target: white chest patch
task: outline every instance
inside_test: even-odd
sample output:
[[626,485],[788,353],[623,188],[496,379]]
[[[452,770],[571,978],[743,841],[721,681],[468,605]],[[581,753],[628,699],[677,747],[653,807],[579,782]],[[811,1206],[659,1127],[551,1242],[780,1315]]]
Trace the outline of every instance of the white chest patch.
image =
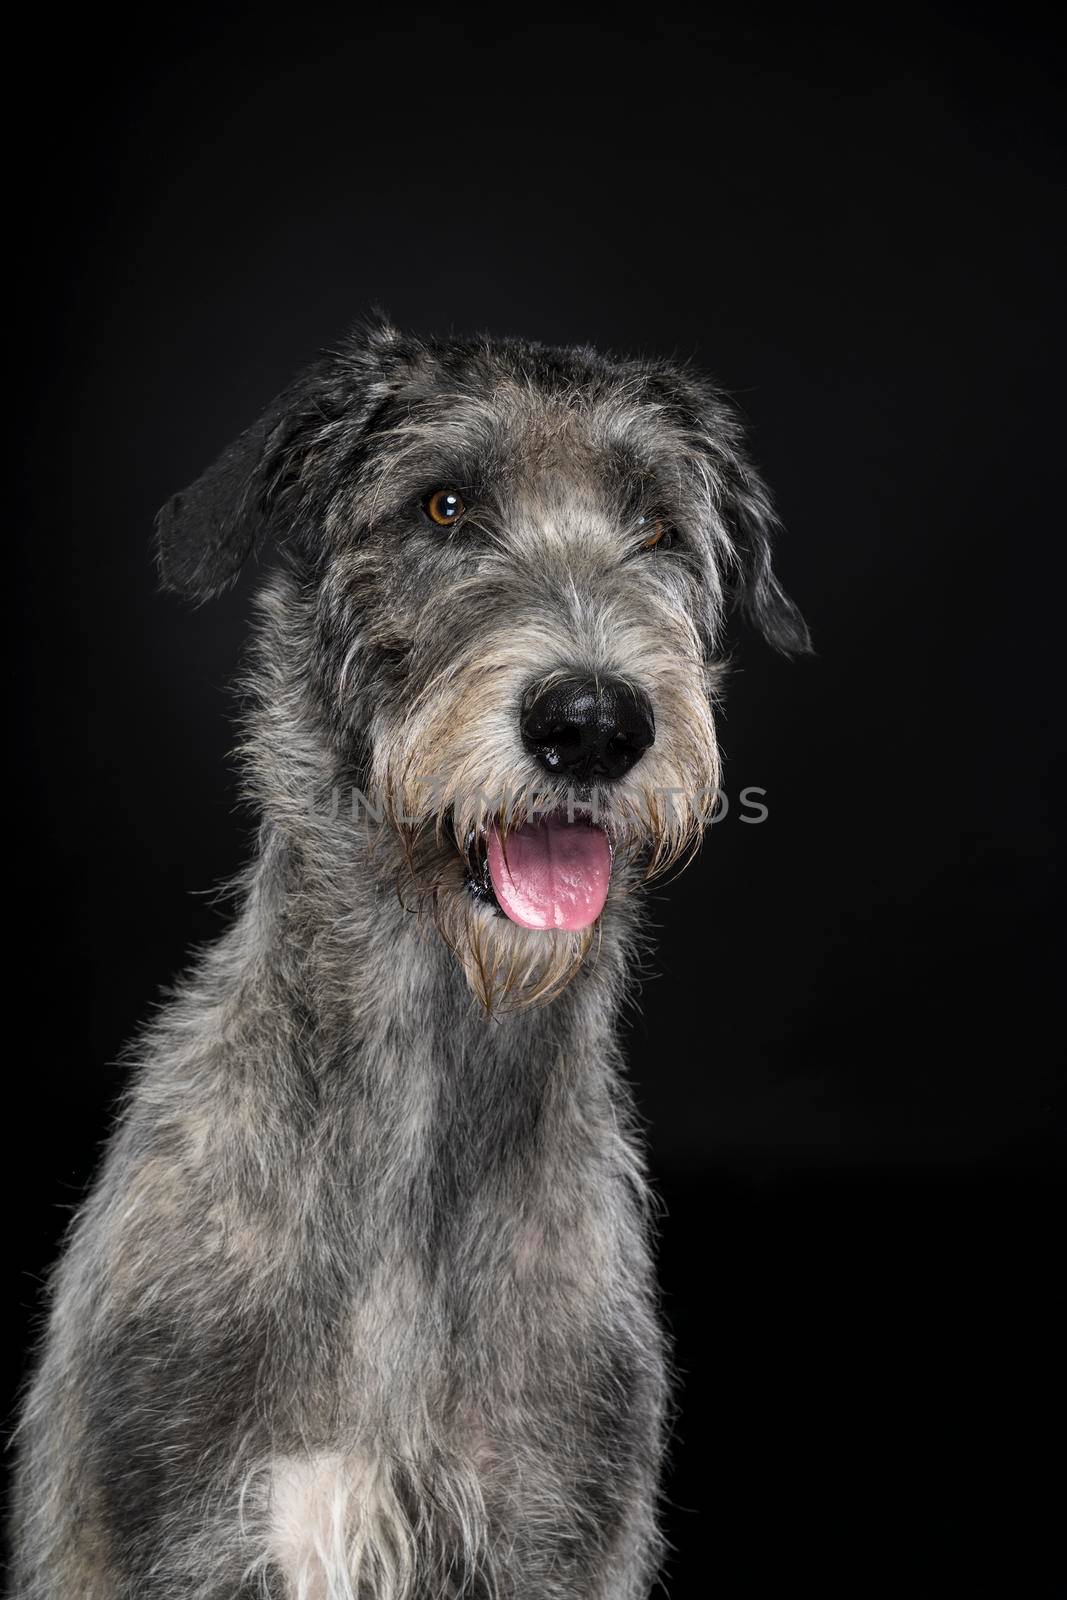
[[360,1582],[365,1581],[380,1600],[399,1600],[409,1590],[414,1558],[410,1533],[391,1485],[388,1466],[382,1460],[326,1454],[300,1458],[277,1458],[272,1468],[266,1559],[283,1573],[291,1600],[357,1600]]

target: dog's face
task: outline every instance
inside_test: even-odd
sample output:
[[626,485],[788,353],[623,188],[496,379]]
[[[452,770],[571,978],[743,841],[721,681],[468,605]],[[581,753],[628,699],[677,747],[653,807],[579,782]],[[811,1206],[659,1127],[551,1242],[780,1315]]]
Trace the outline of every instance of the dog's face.
[[333,772],[355,774],[372,799],[380,797],[403,845],[405,869],[484,1003],[551,996],[578,968],[600,925],[644,877],[675,862],[696,844],[715,799],[719,771],[712,708],[726,613],[739,601],[780,649],[806,649],[806,629],[771,572],[769,500],[743,453],[737,417],[718,393],[673,367],[511,342],[416,342],[378,324],[320,362],[187,493],[167,504],[158,521],[165,580],[200,597],[225,586],[262,530],[275,533],[288,574],[284,600],[275,600],[272,650],[282,651],[333,754]]

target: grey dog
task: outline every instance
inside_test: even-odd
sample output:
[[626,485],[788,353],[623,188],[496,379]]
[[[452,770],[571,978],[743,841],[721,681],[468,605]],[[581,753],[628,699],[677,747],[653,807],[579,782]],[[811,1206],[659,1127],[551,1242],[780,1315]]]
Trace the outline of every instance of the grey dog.
[[772,510],[725,397],[684,368],[516,341],[415,340],[374,317],[319,360],[157,522],[166,585],[201,600],[229,585],[257,542],[269,534],[278,558],[259,598],[242,763],[261,827],[232,928],[202,957],[136,1045],[131,1088],[94,1189],[74,1223],[52,1285],[48,1331],[20,1423],[13,1570],[19,1600],[578,1600],[632,1600],[648,1594],[663,1560],[656,1503],[668,1408],[667,1366],[649,1259],[648,1188],[616,1040],[616,1009],[633,981],[644,883],[695,847],[714,801],[718,767],[713,715],[727,614],[739,605],[782,651],[807,649],[806,628],[771,570]]

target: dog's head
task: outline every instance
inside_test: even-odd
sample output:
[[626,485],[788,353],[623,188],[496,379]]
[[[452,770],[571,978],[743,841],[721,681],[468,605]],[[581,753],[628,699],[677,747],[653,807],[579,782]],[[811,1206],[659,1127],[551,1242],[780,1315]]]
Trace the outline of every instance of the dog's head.
[[167,585],[201,599],[227,586],[264,532],[276,539],[284,573],[267,599],[273,693],[300,700],[299,724],[329,747],[331,776],[348,775],[384,807],[400,841],[407,881],[427,904],[487,1007],[507,993],[527,999],[553,994],[579,966],[598,926],[643,878],[676,862],[697,843],[715,799],[719,771],[712,709],[727,613],[740,606],[781,651],[808,649],[806,627],[772,572],[770,502],[744,451],[737,415],[719,392],[679,367],[512,341],[417,341],[375,322],[316,364],[189,490],[170,501],[158,517],[161,567]]

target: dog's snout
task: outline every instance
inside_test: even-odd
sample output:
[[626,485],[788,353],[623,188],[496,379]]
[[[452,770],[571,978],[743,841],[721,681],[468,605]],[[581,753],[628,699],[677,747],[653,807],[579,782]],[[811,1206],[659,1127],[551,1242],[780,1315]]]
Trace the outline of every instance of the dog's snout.
[[654,741],[655,727],[652,705],[643,691],[628,683],[609,679],[569,678],[534,688],[525,699],[520,729],[524,744],[548,773],[583,780],[618,779],[631,769]]

